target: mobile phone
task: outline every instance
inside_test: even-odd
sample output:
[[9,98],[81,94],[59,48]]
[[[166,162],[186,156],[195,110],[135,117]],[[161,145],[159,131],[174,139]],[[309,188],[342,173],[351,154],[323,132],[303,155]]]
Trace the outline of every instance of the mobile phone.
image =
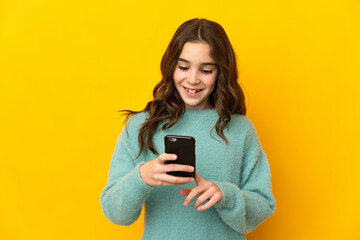
[[179,171],[167,172],[167,174],[175,176],[186,177],[191,177],[195,178],[195,144],[195,140],[192,136],[169,135],[164,136],[165,149],[165,153],[176,154],[178,158],[174,161],[166,161],[165,164],[169,164],[173,163],[178,164],[189,165],[194,167],[194,172],[183,172]]

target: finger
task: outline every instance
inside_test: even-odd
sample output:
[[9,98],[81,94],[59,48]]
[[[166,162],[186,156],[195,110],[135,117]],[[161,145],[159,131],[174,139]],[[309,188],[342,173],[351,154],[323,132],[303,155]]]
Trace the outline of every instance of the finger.
[[199,184],[203,181],[201,180],[204,180],[199,174],[198,172],[195,172],[195,180],[197,185],[201,185]]
[[197,208],[198,211],[203,211],[208,209],[214,205],[221,200],[220,195],[221,194],[215,194],[207,203]]
[[178,177],[166,174],[160,174],[155,177],[157,181],[167,182],[173,184],[183,184],[190,183],[194,182],[194,178],[190,177]]
[[[190,193],[193,188],[188,188],[190,189],[184,189],[179,191],[180,195],[185,196],[186,196]],[[201,195],[199,194],[195,195],[198,197]]]
[[183,189],[179,191],[180,195],[185,196],[187,196],[190,192],[192,189],[193,188],[188,188],[190,189]]
[[168,164],[166,165],[165,165],[163,169],[165,173],[166,172],[179,171],[188,172],[192,172],[194,171],[194,167],[190,166],[190,165],[174,164]]
[[169,161],[178,159],[177,158],[177,155],[175,154],[171,154],[164,153],[160,154],[158,158],[161,163],[165,163],[165,161]]
[[155,186],[172,186],[185,185],[182,183],[174,183],[163,181],[159,181],[157,185]]
[[209,189],[199,196],[197,200],[194,205],[195,208],[197,208],[205,201],[211,198],[216,192],[214,189],[211,188]]
[[205,186],[202,185],[198,186],[192,189],[186,198],[183,205],[188,206],[188,204],[192,201],[195,196],[199,196],[205,189]]

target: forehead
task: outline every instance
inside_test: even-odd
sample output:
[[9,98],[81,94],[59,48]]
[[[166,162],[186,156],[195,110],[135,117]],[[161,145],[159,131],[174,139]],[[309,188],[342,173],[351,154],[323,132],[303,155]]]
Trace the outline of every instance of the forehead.
[[179,57],[184,59],[192,63],[213,62],[215,62],[214,61],[210,55],[210,48],[209,44],[203,41],[198,41],[194,42],[186,42],[183,47],[182,51]]

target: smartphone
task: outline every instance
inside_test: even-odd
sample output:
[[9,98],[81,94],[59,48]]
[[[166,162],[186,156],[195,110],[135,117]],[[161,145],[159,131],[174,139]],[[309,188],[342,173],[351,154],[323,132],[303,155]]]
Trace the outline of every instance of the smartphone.
[[165,164],[169,164],[173,163],[194,166],[194,172],[183,172],[179,171],[167,172],[167,174],[175,176],[186,177],[191,177],[195,178],[195,170],[196,172],[195,163],[195,140],[192,136],[169,135],[164,136],[165,149],[165,153],[176,154],[178,158],[174,161],[166,161]]

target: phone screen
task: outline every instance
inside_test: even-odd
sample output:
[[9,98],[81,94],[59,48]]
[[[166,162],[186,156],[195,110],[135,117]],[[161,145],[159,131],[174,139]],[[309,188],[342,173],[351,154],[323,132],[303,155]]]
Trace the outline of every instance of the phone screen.
[[193,137],[189,136],[172,135],[168,135],[164,137],[165,147],[165,153],[177,154],[177,159],[174,161],[167,161],[164,163],[168,164],[173,163],[180,164],[189,165],[194,167],[194,171],[192,172],[182,172],[178,171],[170,172],[166,173],[174,176],[187,177],[194,177],[195,179],[195,170],[196,172],[195,165],[195,140]]

